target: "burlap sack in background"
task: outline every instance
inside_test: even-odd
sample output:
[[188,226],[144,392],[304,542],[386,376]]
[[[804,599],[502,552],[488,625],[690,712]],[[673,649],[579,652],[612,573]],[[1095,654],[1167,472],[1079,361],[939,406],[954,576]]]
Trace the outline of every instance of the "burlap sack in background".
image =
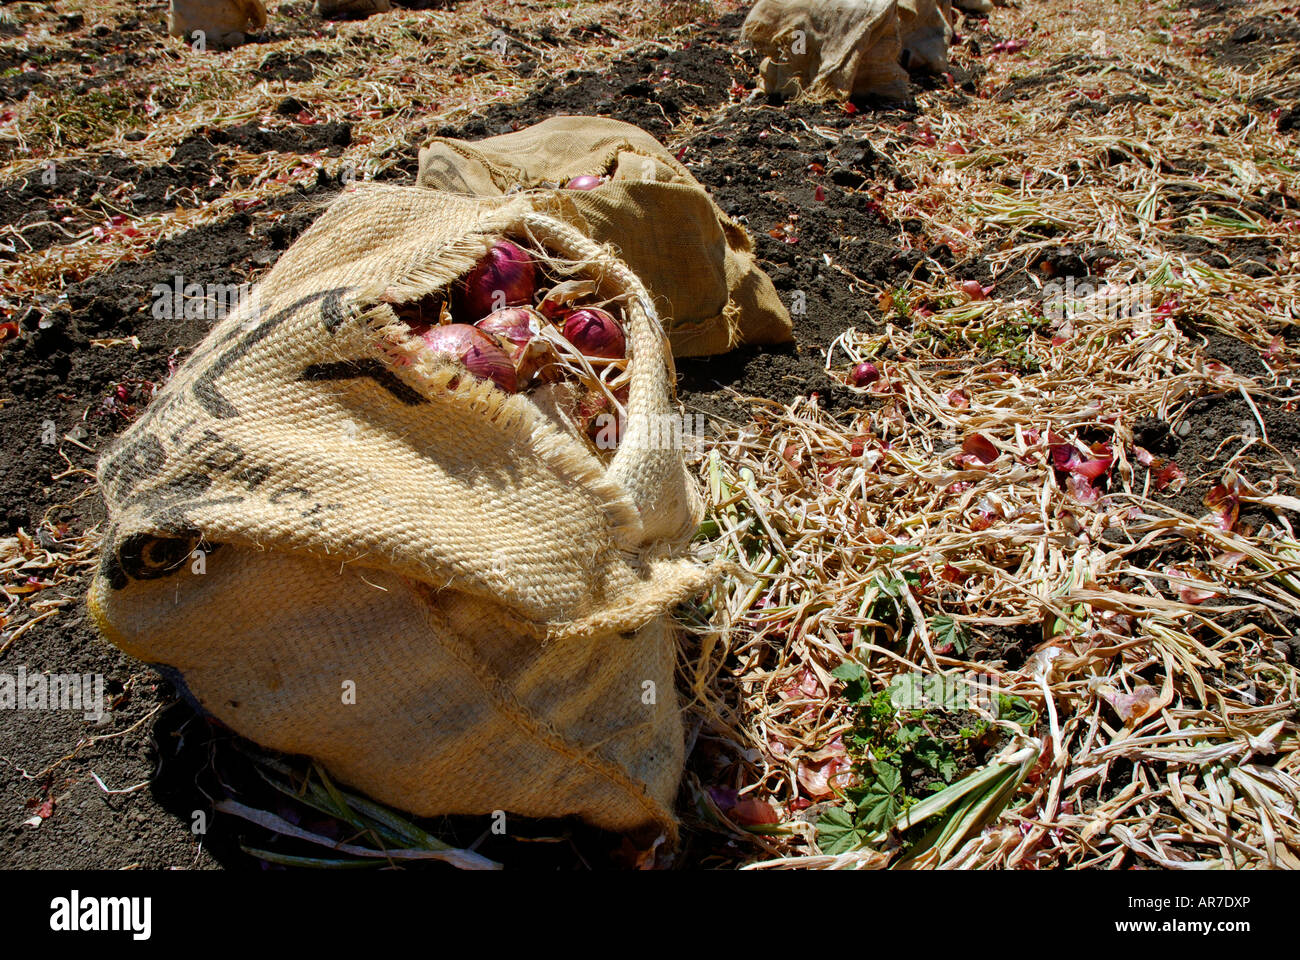
[[267,14],[261,0],[171,0],[169,19],[169,34],[190,41],[194,31],[203,31],[207,43],[216,46],[243,43],[246,33],[262,29],[267,25]]
[[764,92],[789,96],[801,89],[814,97],[878,96],[898,100],[908,97],[908,73],[898,64],[902,49],[897,0],[757,0],[742,26],[742,39],[765,58],[760,67],[760,87]]
[[389,12],[391,8],[389,0],[315,0],[312,11],[318,16],[329,18],[362,18],[377,13]]
[[[539,817],[575,814],[611,830],[649,825],[673,835],[672,805],[683,763],[683,737],[674,688],[675,640],[667,611],[705,586],[707,573],[678,554],[699,523],[700,503],[677,446],[662,444],[647,424],[671,410],[670,356],[645,290],[627,267],[564,223],[536,211],[537,198],[467,198],[421,188],[368,185],[348,189],[285,254],[234,314],[221,321],[99,466],[109,516],[103,559],[90,590],[90,611],[106,638],[136,658],[173,668],[201,706],[241,735],[278,750],[318,757],[334,776],[389,804],[423,815],[513,813]],[[622,443],[607,467],[576,436],[547,419],[529,396],[505,393],[416,347],[390,307],[440,289],[466,273],[498,236],[533,237],[543,248],[589,264],[605,295],[629,292],[630,417]]]
[[951,25],[951,0],[897,0],[900,22],[900,36],[903,49],[902,63],[910,71],[926,71],[937,74],[949,70],[948,49],[953,33]]
[[469,195],[495,196],[548,183],[565,183],[576,176],[607,175],[612,179],[591,191],[563,191],[568,211],[562,214],[587,236],[612,247],[649,290],[665,323],[674,354],[687,357],[718,354],[743,344],[778,344],[792,341],[791,318],[766,274],[756,264],[750,236],[718,208],[688,169],[651,136],[633,125],[602,118],[561,116],[512,133],[473,142],[437,137],[420,151],[418,185]]

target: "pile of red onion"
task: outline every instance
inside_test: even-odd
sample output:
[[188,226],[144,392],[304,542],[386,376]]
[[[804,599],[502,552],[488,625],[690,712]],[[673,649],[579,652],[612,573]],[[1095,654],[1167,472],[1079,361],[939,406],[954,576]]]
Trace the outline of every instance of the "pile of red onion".
[[[576,379],[582,388],[573,409],[574,418],[591,434],[596,420],[605,424],[625,401],[627,340],[619,305],[598,299],[594,282],[550,278],[543,266],[516,243],[503,239],[496,241],[474,268],[450,289],[448,296],[395,305],[396,312],[428,349],[456,360],[476,379],[488,380],[509,394],[544,384]],[[591,189],[593,185],[575,182],[570,189]]]

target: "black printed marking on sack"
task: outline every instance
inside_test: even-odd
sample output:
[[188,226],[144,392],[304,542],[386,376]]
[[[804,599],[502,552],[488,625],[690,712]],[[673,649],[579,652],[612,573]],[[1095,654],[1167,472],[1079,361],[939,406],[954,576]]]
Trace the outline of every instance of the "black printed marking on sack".
[[423,177],[435,181],[438,188],[451,192],[466,194],[474,193],[459,171],[451,161],[444,156],[433,155],[421,164],[422,168],[420,172]]
[[[126,497],[144,480],[158,473],[166,462],[166,453],[161,441],[151,434],[145,434],[125,444],[106,457],[100,483],[109,494],[109,500]],[[120,476],[122,485],[114,490],[114,485]]]
[[192,460],[199,455],[200,450],[211,444],[216,444],[215,448],[207,451],[199,462],[199,466],[210,473],[230,474],[234,472],[239,463],[243,461],[246,455],[245,451],[234,442],[226,440],[213,430],[205,428],[199,438],[189,445],[184,455],[187,460]]
[[190,470],[182,475],[136,493],[119,506],[123,512],[136,510],[143,513],[154,528],[160,532],[189,531],[197,528],[187,512],[202,507],[244,502],[243,495],[229,495],[218,497],[202,497],[213,484],[213,477],[196,470]]
[[303,370],[300,379],[306,381],[328,381],[365,378],[373,381],[405,405],[413,406],[428,402],[425,398],[401,380],[378,360],[371,358],[364,358],[348,361],[312,364]]
[[310,499],[313,495],[311,491],[305,488],[299,487],[287,487],[272,493],[268,499],[269,504],[278,505],[283,503],[285,499],[292,495],[304,500]]
[[[180,390],[157,397],[136,423],[130,439],[125,438],[105,454],[101,464],[102,481],[107,499],[111,502],[129,497],[142,482],[161,472],[167,461],[166,450],[159,438],[147,431],[182,401],[183,394]],[[352,288],[336,288],[304,297],[259,324],[254,331],[220,357],[202,374],[190,392],[211,415],[226,418],[237,415],[235,408],[216,389],[213,382],[233,361],[304,305],[323,299],[321,317],[328,331],[333,333],[346,317],[342,307],[341,296]],[[201,364],[203,358],[217,353],[226,344],[237,338],[247,324],[239,324],[221,338],[192,355],[189,364]],[[273,472],[270,466],[248,467],[241,475],[251,491]],[[171,439],[174,444],[197,423],[192,418],[171,432]],[[114,484],[120,479],[122,484],[115,489]]]
[[214,360],[199,374],[191,388],[192,397],[210,414],[219,419],[232,419],[239,416],[238,409],[216,388],[215,381],[258,343],[270,335],[277,327],[303,307],[321,300],[320,314],[327,331],[333,333],[347,317],[342,307],[341,296],[351,288],[333,288],[306,296],[284,308],[262,322]]

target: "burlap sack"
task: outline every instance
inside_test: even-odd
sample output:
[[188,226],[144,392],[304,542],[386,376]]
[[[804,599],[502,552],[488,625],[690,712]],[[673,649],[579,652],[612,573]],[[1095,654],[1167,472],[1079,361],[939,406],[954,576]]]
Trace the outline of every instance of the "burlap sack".
[[908,76],[899,63],[902,48],[897,0],[757,0],[742,26],[742,39],[765,58],[760,67],[760,90],[789,96],[801,89],[814,97],[878,96],[902,101],[908,94]]
[[419,185],[464,194],[495,196],[545,183],[565,183],[576,176],[609,175],[612,179],[591,191],[562,191],[568,209],[563,215],[588,236],[611,245],[651,292],[667,329],[674,354],[685,357],[718,354],[743,344],[778,344],[792,341],[791,318],[766,274],[757,266],[749,234],[720,210],[686,168],[655,139],[635,126],[605,118],[560,116],[516,132],[473,142],[437,137],[419,152]]
[[938,74],[949,70],[948,49],[953,33],[951,25],[951,0],[897,0],[900,22],[900,36],[903,49],[902,60],[904,66],[910,71],[920,70]]
[[192,39],[193,31],[203,31],[208,42],[217,45],[238,43],[243,41],[245,33],[264,28],[267,23],[267,14],[261,0],[170,0],[169,30],[170,36]]
[[[649,824],[673,834],[672,805],[683,762],[683,736],[674,689],[675,638],[667,611],[706,585],[706,571],[677,555],[698,524],[700,504],[677,444],[665,443],[654,422],[672,411],[670,355],[647,293],[628,268],[568,225],[540,212],[537,197],[465,198],[416,187],[364,185],[346,191],[288,251],[232,315],[220,322],[99,466],[110,522],[88,605],[108,640],[144,661],[174,668],[200,705],[240,734],[278,750],[318,757],[338,779],[415,814],[578,815],[613,831]],[[390,307],[440,289],[466,272],[500,235],[534,237],[546,249],[586,263],[606,294],[629,292],[631,391],[625,436],[608,467],[524,394],[509,395],[416,347]]]

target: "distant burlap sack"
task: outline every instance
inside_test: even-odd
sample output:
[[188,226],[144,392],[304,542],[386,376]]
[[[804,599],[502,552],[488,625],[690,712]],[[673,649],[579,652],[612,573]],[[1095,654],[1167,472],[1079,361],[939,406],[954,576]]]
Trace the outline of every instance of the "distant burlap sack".
[[651,136],[633,125],[602,118],[561,116],[512,133],[473,142],[437,137],[419,152],[418,185],[463,194],[495,196],[544,184],[566,183],[577,176],[609,175],[609,181],[590,191],[563,190],[567,219],[597,242],[610,244],[650,291],[665,323],[674,354],[686,357],[723,353],[737,346],[788,343],[793,339],[790,315],[754,257],[751,237],[717,207],[688,169]]
[[953,33],[951,25],[951,0],[897,0],[900,20],[900,36],[903,49],[902,63],[910,71],[926,71],[937,74],[949,70],[948,49]]
[[329,18],[362,18],[378,13],[385,13],[391,10],[390,0],[315,0],[312,12],[318,16]]
[[[221,321],[99,465],[110,521],[88,605],[104,636],[134,657],[173,669],[202,707],[240,734],[272,748],[319,758],[332,775],[387,803],[421,815],[512,813],[540,817],[575,814],[612,831],[650,825],[673,836],[672,806],[683,762],[683,735],[674,688],[675,635],[668,611],[706,586],[709,573],[680,555],[701,517],[700,498],[684,467],[680,443],[665,443],[664,418],[673,413],[671,359],[648,293],[626,265],[566,224],[540,211],[538,197],[466,198],[421,188],[372,185],[350,187],[286,253],[232,315]],[[608,465],[525,394],[507,394],[418,346],[392,309],[463,277],[503,234],[583,266],[605,297],[628,293],[630,396],[624,437]]]
[[898,100],[908,97],[908,73],[898,64],[902,50],[899,15],[896,0],[757,0],[742,26],[741,38],[765,58],[760,66],[760,87],[764,92],[789,96],[801,89],[814,97],[876,96]]
[[261,0],[170,0],[169,31],[171,36],[191,40],[195,31],[203,31],[207,42],[216,45],[231,45],[244,42],[244,34],[264,28],[267,23],[267,14]]

